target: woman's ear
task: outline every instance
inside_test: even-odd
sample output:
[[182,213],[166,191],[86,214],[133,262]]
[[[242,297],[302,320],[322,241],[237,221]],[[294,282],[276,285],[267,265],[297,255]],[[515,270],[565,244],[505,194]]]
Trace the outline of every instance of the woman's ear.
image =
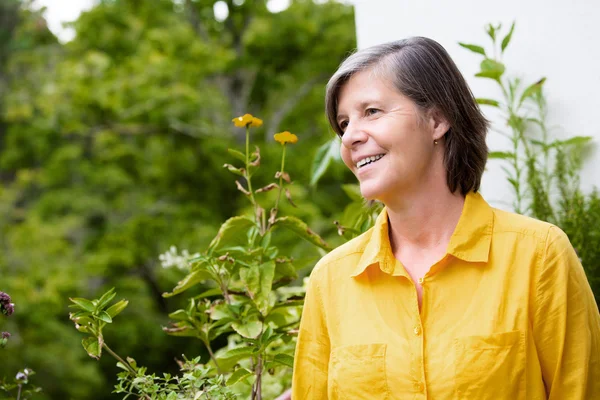
[[432,128],[432,140],[439,140],[447,133],[450,128],[450,125],[446,117],[437,109],[432,109],[429,114],[430,121],[430,125]]

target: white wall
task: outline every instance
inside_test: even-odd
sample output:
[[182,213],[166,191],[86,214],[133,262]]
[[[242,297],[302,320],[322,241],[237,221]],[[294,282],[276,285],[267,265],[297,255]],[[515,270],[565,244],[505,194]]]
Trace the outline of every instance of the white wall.
[[[505,0],[501,1],[463,0],[355,0],[358,43],[359,48],[412,36],[427,36],[441,43],[450,54],[467,80],[476,97],[502,98],[495,83],[488,79],[474,78],[482,57],[458,46],[457,42],[475,43],[489,47],[491,43],[483,28],[488,23],[502,23],[505,33],[514,19],[517,25],[504,59],[509,75],[520,77],[531,84],[543,76],[547,77],[545,92],[548,100],[549,120],[554,135],[560,138],[577,135],[594,136],[581,176],[583,189],[588,192],[594,186],[600,188],[600,35],[600,0]],[[500,208],[511,209],[512,193],[500,168],[501,161],[491,160],[482,182],[482,192],[491,204]],[[490,150],[500,150],[508,144],[501,135],[492,131],[487,138]],[[483,110],[496,128],[504,128],[490,107],[482,106]]]

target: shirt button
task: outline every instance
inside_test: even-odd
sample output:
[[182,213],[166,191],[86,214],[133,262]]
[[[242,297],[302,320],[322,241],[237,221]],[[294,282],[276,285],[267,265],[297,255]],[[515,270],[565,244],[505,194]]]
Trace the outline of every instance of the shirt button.
[[419,278],[418,281],[418,283],[422,285],[424,282],[424,278]]
[[418,336],[421,334],[421,330],[420,326],[415,326],[413,332],[414,330],[414,334]]
[[421,392],[425,391],[424,390],[424,384],[421,382],[415,382],[414,386],[416,391]]

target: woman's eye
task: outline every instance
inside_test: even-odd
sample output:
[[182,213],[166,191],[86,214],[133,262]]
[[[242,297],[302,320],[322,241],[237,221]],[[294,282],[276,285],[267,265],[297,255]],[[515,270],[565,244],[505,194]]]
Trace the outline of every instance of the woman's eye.
[[348,121],[346,120],[344,120],[339,123],[340,130],[345,131],[345,129],[346,129],[348,125]]
[[380,110],[373,108],[368,108],[367,110],[366,108],[365,114],[369,116],[372,115],[373,115],[379,112]]

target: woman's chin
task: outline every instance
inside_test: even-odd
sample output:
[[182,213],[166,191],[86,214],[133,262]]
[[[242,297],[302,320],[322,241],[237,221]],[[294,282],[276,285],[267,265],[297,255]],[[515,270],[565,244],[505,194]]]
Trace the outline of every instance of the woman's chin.
[[381,193],[381,188],[375,187],[377,186],[369,183],[361,183],[360,186],[361,196],[367,200],[378,200],[378,198]]

